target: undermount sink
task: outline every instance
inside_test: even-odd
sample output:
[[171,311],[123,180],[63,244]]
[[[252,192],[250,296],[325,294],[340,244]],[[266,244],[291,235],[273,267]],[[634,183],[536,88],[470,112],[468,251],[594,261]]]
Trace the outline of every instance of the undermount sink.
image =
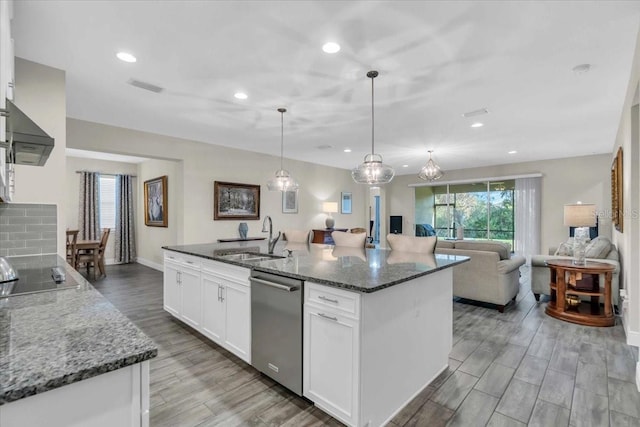
[[283,258],[282,256],[262,254],[260,253],[243,252],[239,253],[231,253],[219,256],[220,258],[232,261],[247,262],[256,262],[275,259]]

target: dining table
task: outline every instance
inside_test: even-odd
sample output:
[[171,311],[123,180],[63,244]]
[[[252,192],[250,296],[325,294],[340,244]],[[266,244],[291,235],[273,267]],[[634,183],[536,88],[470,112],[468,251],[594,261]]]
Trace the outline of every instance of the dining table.
[[79,253],[85,253],[90,252],[93,254],[94,272],[94,279],[96,275],[96,265],[102,274],[104,274],[103,267],[99,261],[99,249],[101,241],[99,240],[77,240],[76,245],[76,260]]

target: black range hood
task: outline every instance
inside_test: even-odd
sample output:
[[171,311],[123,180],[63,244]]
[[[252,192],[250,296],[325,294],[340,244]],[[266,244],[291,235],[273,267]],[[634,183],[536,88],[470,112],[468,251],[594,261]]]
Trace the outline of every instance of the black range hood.
[[6,141],[12,146],[9,156],[9,162],[17,164],[24,165],[43,166],[46,162],[54,146],[54,140],[25,114],[11,101],[6,99],[7,121]]

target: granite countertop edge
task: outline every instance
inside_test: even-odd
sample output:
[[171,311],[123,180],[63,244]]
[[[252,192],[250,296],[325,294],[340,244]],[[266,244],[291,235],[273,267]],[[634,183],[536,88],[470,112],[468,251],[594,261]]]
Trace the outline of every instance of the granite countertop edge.
[[[183,248],[168,246],[163,246],[162,249],[211,260],[243,267],[262,272],[275,274],[292,278],[326,285],[338,288],[364,293],[372,293],[378,291],[427,275],[470,261],[469,257],[462,257],[445,265],[434,267],[428,270],[420,271],[413,271],[400,279],[392,280],[378,286],[367,288],[356,285],[328,280],[321,278],[279,270],[279,269],[252,263],[226,259],[219,256],[209,256],[200,252],[191,251]],[[222,255],[226,253],[231,253],[237,250],[231,248],[227,251],[220,249]]]
[[141,352],[88,368],[82,369],[76,372],[66,374],[59,377],[51,378],[47,378],[37,382],[32,385],[23,386],[17,389],[10,390],[0,395],[0,406],[12,402],[39,394],[100,375],[106,373],[110,372],[151,359],[157,356],[158,350],[155,348],[150,350],[146,350]]

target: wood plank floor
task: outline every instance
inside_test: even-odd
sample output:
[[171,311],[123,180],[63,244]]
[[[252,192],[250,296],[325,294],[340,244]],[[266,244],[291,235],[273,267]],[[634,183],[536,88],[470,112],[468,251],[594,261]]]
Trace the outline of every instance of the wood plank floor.
[[[613,328],[582,327],[550,318],[544,314],[544,304],[536,304],[524,279],[517,301],[502,314],[493,309],[454,302],[454,337],[449,369],[425,389],[393,419],[389,426],[587,426],[640,426],[640,396],[635,385],[635,364],[638,349],[627,346],[619,319]],[[162,273],[138,264],[107,266],[108,277],[91,281],[100,292],[156,342],[160,355],[151,361],[151,426],[342,426],[337,421],[261,374],[238,358],[172,317],[162,309]]]

